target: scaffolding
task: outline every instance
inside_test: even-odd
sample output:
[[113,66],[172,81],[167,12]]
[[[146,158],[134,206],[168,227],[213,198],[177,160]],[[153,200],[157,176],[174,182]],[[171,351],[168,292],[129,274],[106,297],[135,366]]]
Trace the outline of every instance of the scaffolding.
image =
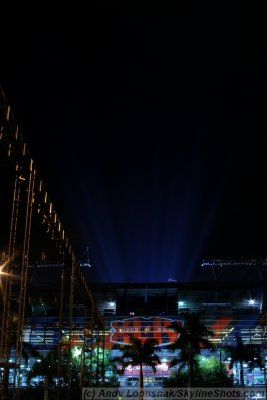
[[[9,390],[13,400],[18,399],[21,385],[20,377],[25,309],[27,305],[28,271],[33,225],[33,219],[45,234],[48,241],[52,243],[51,252],[63,266],[62,270],[60,302],[58,318],[62,329],[63,305],[67,302],[69,306],[69,325],[70,329],[69,342],[69,350],[72,346],[73,312],[74,299],[77,295],[89,310],[90,318],[93,324],[101,329],[103,328],[103,323],[88,285],[77,261],[74,250],[67,236],[59,217],[47,192],[19,128],[3,91],[0,87],[0,173],[8,174],[9,185],[13,186],[13,197],[9,200],[12,205],[10,211],[9,226],[7,236],[7,248],[0,249],[2,253],[0,269],[1,273],[1,289],[0,308],[1,312],[0,343],[0,392],[1,400],[10,398]],[[61,351],[61,330],[58,345],[60,359]],[[10,361],[11,350],[14,355],[12,361]],[[66,297],[66,289],[68,289],[68,297]],[[72,375],[69,371],[69,381]],[[1,210],[4,214],[7,210]]]

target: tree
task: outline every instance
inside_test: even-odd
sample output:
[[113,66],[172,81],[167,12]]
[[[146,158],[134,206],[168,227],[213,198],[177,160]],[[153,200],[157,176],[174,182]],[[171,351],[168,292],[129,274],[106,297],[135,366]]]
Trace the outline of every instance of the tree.
[[156,365],[161,363],[159,357],[155,352],[160,349],[157,348],[158,342],[155,338],[149,338],[144,341],[138,338],[130,337],[130,343],[126,345],[120,346],[119,349],[122,353],[122,355],[118,357],[114,357],[113,360],[121,364],[120,365],[121,369],[117,369],[119,373],[124,373],[126,368],[129,366],[137,366],[140,368],[139,379],[139,387],[141,391],[144,387],[143,366],[146,365],[152,368],[155,374],[156,370]]
[[[209,357],[197,356],[194,374],[194,387],[232,387],[233,383],[232,378],[228,376],[227,370],[225,366],[221,366],[220,361],[214,356]],[[180,369],[180,371],[176,374],[174,374],[170,377],[164,379],[163,383],[164,387],[184,387],[188,385],[188,371]]]
[[231,358],[231,360],[229,364],[229,368],[232,369],[235,364],[239,364],[240,378],[241,387],[245,387],[244,378],[244,368],[243,363],[250,363],[249,369],[253,369],[255,365],[257,365],[262,368],[264,365],[262,358],[261,346],[253,344],[252,343],[244,344],[241,336],[236,335],[236,346],[227,346],[224,348],[225,350]]
[[193,385],[195,360],[196,356],[200,353],[202,349],[208,349],[213,350],[213,345],[210,340],[214,333],[200,321],[200,314],[190,313],[184,313],[180,315],[182,315],[184,319],[184,323],[185,324],[181,325],[176,321],[170,324],[169,328],[174,329],[178,335],[176,341],[168,346],[169,349],[175,352],[180,349],[180,354],[181,358],[175,358],[171,364],[173,366],[182,363],[180,369],[187,363],[188,367],[188,385],[189,387]]
[[27,380],[30,387],[35,386],[34,378],[38,377],[42,383],[44,391],[44,400],[48,399],[48,393],[50,389],[50,398],[56,390],[62,392],[68,392],[72,397],[72,395],[76,396],[80,389],[81,352],[81,349],[74,347],[70,350],[69,348],[61,349],[60,355],[57,346],[53,346],[44,356],[40,356],[38,360],[33,365],[27,376]]
[[[95,387],[115,387],[119,386],[117,375],[117,371],[115,363],[111,357],[111,349],[105,349],[98,347],[94,349],[93,348],[90,359],[85,360],[83,366],[84,368],[82,381],[85,386]],[[81,360],[79,360],[79,364],[81,367]]]
[[[38,377],[43,377],[44,396],[44,400],[48,400],[48,388],[55,385],[55,380],[58,376],[58,353],[56,347],[48,352],[45,356],[40,356],[39,358],[33,365],[27,376],[28,384],[32,384],[32,379]],[[62,374],[61,378],[62,382],[66,380],[67,372],[66,367],[64,366],[64,372],[61,368],[61,374]]]
[[221,364],[221,362],[216,356],[212,356],[208,357],[198,356],[197,359],[196,375],[194,378],[194,382],[195,386],[199,387],[203,386],[204,387],[233,387],[233,382],[232,378],[228,376],[228,372],[226,366]]
[[[16,364],[14,362],[10,361],[12,353],[12,349],[15,353],[16,349],[17,333],[17,328],[18,318],[16,313],[10,312],[8,321],[9,327],[9,334],[6,338],[7,352],[7,361],[3,364],[0,372],[1,376],[2,388],[0,395],[4,398],[8,398],[8,389],[10,378],[10,370],[15,367],[17,371],[19,370],[18,365],[18,361],[24,360],[27,368],[28,366],[28,362],[30,357],[38,358],[40,355],[38,351],[34,347],[31,343],[22,341],[21,346],[21,354]],[[18,373],[16,378],[18,378]]]
[[[29,389],[34,392],[38,392],[38,388],[34,387],[34,378],[38,377],[42,383],[42,388],[44,395],[44,399],[48,400],[48,391],[51,398],[55,395],[55,388],[62,396],[66,395],[75,400],[81,388],[82,354],[82,347],[76,346],[72,347],[70,354],[68,348],[63,349],[59,358],[58,348],[55,346],[44,356],[39,356],[37,361],[33,365],[27,376],[28,380]],[[101,357],[103,365],[99,366],[96,353],[95,351],[86,366],[86,379],[82,382],[89,386],[95,386],[114,387],[119,386],[115,374],[112,374],[112,363],[109,362],[109,358],[110,350],[101,350],[102,352]],[[105,373],[109,368],[110,376],[105,379]],[[100,373],[104,373],[100,380]],[[101,371],[97,373],[97,369],[101,369]],[[88,371],[90,368],[90,374]]]
[[37,350],[35,348],[30,342],[22,342],[22,358],[25,360],[26,368],[28,368],[29,359],[32,357],[36,359],[39,358],[40,358],[40,352]]

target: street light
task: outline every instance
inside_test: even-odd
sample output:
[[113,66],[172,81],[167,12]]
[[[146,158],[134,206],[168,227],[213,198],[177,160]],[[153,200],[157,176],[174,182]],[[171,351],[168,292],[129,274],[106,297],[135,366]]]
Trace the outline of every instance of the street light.
[[3,271],[3,267],[4,269],[8,264],[9,260],[8,259],[6,260],[5,261],[1,266],[0,264],[0,275],[11,275],[8,273]]
[[[8,262],[8,259],[4,261],[0,266],[0,279],[1,277],[1,275],[8,275],[6,276],[10,275],[10,274],[2,270],[7,266]],[[0,280],[0,288],[2,291],[2,289],[1,278]]]
[[0,266],[0,275],[13,276],[11,273],[3,271],[4,268],[8,265],[10,260],[8,259],[6,259]]

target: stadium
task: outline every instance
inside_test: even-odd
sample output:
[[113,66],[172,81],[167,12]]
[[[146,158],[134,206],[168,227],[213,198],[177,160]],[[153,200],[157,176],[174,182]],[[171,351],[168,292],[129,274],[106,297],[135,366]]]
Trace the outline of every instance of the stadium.
[[[157,339],[161,362],[157,367],[155,373],[148,368],[144,370],[144,386],[162,386],[164,378],[172,376],[172,362],[174,355],[168,348],[178,337],[169,326],[175,321],[183,326],[186,314],[200,315],[204,324],[214,333],[211,339],[216,357],[225,364],[236,385],[241,384],[241,372],[237,362],[231,369],[229,357],[224,359],[224,351],[228,346],[236,347],[237,337],[241,338],[243,344],[259,346],[264,363],[260,367],[254,357],[242,363],[245,386],[266,385],[266,260],[207,260],[200,265],[196,280],[181,282],[167,276],[165,282],[102,282],[91,284],[88,264],[79,261],[29,152],[4,95],[1,90],[1,133],[0,137],[1,183],[5,191],[1,234],[0,265],[1,280],[0,377],[0,393],[2,399],[6,399],[6,388],[12,389],[12,399],[18,399],[18,390],[27,386],[29,376],[39,363],[42,367],[48,361],[46,372],[40,370],[32,379],[34,385],[44,385],[44,376],[54,368],[52,378],[57,388],[60,384],[67,388],[67,398],[70,399],[70,388],[75,381],[80,388],[93,383],[100,384],[114,376],[114,371],[108,365],[106,357],[113,358],[120,355],[120,347],[128,343],[132,337],[143,340],[150,338]],[[120,386],[137,386],[139,369],[130,367],[118,377]],[[203,349],[202,355],[208,358],[211,354]],[[46,359],[51,353],[55,360]],[[166,264],[166,272],[170,271]]]
[[[214,354],[220,359],[223,349],[236,345],[236,337],[240,336],[244,344],[252,344],[260,346],[266,359],[266,323],[265,261],[238,261],[214,260],[200,265],[200,274],[203,281],[188,283],[169,281],[160,284],[152,283],[137,284],[128,282],[114,284],[104,283],[94,284],[91,290],[97,306],[103,326],[98,326],[92,315],[86,315],[86,307],[82,304],[74,303],[71,324],[67,306],[60,312],[59,305],[60,289],[62,270],[61,266],[39,264],[30,268],[29,301],[25,318],[24,339],[33,345],[39,352],[44,354],[59,344],[69,343],[81,353],[82,370],[85,375],[91,367],[88,361],[94,352],[102,354],[103,350],[110,350],[112,358],[119,354],[118,345],[128,344],[131,336],[145,340],[148,336],[155,338],[159,342],[161,363],[155,374],[150,368],[144,369],[145,385],[160,386],[164,378],[169,377],[174,370],[169,366],[174,355],[166,347],[175,340],[175,333],[168,327],[174,320],[183,323],[184,313],[199,314],[204,324],[215,333],[211,339],[215,349]],[[265,384],[265,368],[254,367],[244,362],[245,384],[249,386],[261,385]],[[121,386],[137,385],[139,373],[138,368],[128,368],[120,378]],[[238,365],[231,371],[238,385],[240,379]],[[223,362],[227,365],[227,358]]]

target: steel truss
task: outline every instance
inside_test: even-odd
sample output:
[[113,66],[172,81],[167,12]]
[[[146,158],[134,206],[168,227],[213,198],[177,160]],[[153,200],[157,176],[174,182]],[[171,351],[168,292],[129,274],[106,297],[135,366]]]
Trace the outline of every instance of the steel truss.
[[[74,298],[79,292],[79,298],[88,307],[92,323],[102,329],[103,323],[88,285],[83,275],[71,244],[68,238],[58,215],[51,201],[18,126],[15,121],[13,114],[2,89],[0,87],[0,167],[10,170],[10,176],[14,184],[11,219],[8,246],[2,261],[1,272],[2,299],[0,305],[0,310],[2,311],[0,333],[0,365],[1,369],[0,380],[0,387],[1,399],[8,398],[7,389],[10,378],[10,370],[13,370],[12,396],[14,400],[19,398],[20,378],[25,307],[27,293],[29,253],[31,244],[32,213],[36,213],[39,217],[40,224],[45,230],[49,239],[55,246],[59,261],[63,263],[61,299],[61,311],[64,303],[69,302],[69,309],[70,327],[72,327],[73,307]],[[68,301],[63,293],[67,283],[69,290]],[[15,351],[14,362],[10,363],[10,350]],[[70,333],[70,349],[72,335]],[[59,345],[59,357],[60,355],[60,343]]]

